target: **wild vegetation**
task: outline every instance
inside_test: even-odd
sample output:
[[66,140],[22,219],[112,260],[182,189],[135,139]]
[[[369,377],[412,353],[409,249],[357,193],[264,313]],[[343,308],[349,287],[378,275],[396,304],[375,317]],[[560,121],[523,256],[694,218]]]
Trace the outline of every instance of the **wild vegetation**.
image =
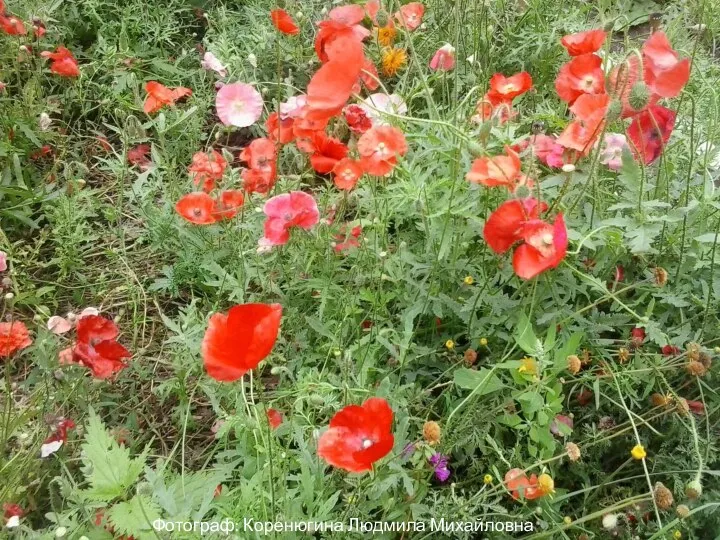
[[82,2],[0,0],[0,270],[2,282],[0,437],[1,534],[11,538],[86,538],[306,537],[339,538],[714,538],[720,534],[720,400],[718,378],[720,347],[720,63],[720,4],[703,0],[647,1],[503,0],[323,2],[86,0]]

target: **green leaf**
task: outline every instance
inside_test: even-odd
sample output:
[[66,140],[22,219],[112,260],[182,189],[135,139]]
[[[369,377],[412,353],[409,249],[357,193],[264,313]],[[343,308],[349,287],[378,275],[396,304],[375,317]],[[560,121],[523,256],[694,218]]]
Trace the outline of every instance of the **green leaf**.
[[544,405],[544,401],[541,395],[537,391],[531,390],[532,391],[527,391],[519,395],[516,399],[519,402],[526,417],[532,417],[537,412],[542,409]]
[[463,389],[476,390],[478,395],[484,395],[502,389],[504,386],[500,379],[488,369],[484,368],[478,370],[474,370],[466,368],[461,368],[455,371],[454,378],[454,384]]
[[137,495],[128,501],[115,504],[109,511],[109,519],[116,531],[126,535],[132,536],[138,540],[151,539],[156,540],[157,537],[152,525],[155,520],[160,519],[159,507],[148,497],[143,495]]
[[541,356],[542,351],[542,347],[533,330],[532,325],[526,315],[521,312],[518,317],[518,321],[515,330],[515,340],[518,346],[527,353],[533,356]]
[[126,494],[128,490],[137,480],[145,464],[145,453],[134,460],[130,456],[130,452],[127,448],[121,447],[105,428],[99,416],[91,408],[82,451],[83,471],[91,487],[84,491],[85,496],[93,500],[108,501]]

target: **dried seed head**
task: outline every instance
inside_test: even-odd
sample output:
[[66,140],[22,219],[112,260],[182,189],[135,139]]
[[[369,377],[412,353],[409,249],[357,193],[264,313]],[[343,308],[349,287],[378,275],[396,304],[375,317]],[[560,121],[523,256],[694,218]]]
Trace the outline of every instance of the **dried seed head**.
[[678,398],[676,408],[677,411],[680,415],[685,416],[689,414],[690,410],[689,406],[686,399],[682,398]]
[[688,506],[683,504],[677,506],[676,511],[677,515],[681,518],[685,518],[690,514],[690,510]]
[[661,482],[657,482],[654,487],[654,495],[655,501],[658,507],[662,510],[666,510],[670,508],[674,503],[674,499],[671,491]]
[[604,416],[599,419],[598,424],[598,428],[602,430],[607,430],[611,429],[615,426],[615,422],[613,418],[609,416]]
[[473,349],[467,349],[464,354],[464,360],[466,365],[470,366],[474,364],[476,362],[477,358],[477,352]]
[[667,282],[668,278],[668,272],[664,268],[660,267],[656,267],[654,270],[655,284],[662,288]]
[[705,366],[699,361],[691,361],[686,364],[686,371],[691,375],[695,376],[702,377],[706,374],[707,370]]
[[590,351],[587,349],[583,349],[581,355],[581,361],[583,365],[586,365],[590,363],[592,359],[591,356]]
[[712,358],[710,354],[704,351],[701,351],[699,357],[699,361],[705,366],[706,370],[710,370],[710,369],[712,365]]
[[618,525],[619,520],[618,518],[618,514],[605,514],[602,519],[602,524],[603,528],[607,530],[611,530],[615,529]]
[[691,361],[699,361],[701,349],[700,345],[694,342],[689,342],[686,348],[687,350],[687,358]]
[[620,363],[624,363],[628,361],[630,354],[627,348],[623,347],[621,347],[618,351],[618,359]]
[[574,375],[580,371],[581,367],[581,363],[580,358],[576,355],[571,355],[567,357],[568,371]]
[[659,393],[653,393],[650,397],[651,404],[655,407],[666,406],[671,403],[672,399],[671,396],[664,395]]
[[423,437],[428,444],[432,445],[436,444],[440,441],[441,435],[441,429],[438,423],[434,421],[427,421],[423,426]]
[[579,460],[581,456],[581,453],[579,448],[576,444],[572,442],[568,442],[565,446],[566,451],[571,462],[575,462]]

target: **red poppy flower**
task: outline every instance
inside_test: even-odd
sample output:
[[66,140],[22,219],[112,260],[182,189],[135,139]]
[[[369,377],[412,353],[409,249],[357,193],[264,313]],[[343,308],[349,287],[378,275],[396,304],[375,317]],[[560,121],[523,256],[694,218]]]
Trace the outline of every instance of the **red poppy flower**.
[[272,23],[279,31],[287,35],[296,35],[300,33],[300,29],[288,12],[282,9],[275,9],[270,12],[270,15]]
[[651,93],[649,95],[648,103],[643,107],[639,109],[634,109],[630,103],[630,95],[633,88],[638,82],[643,82],[640,63],[637,55],[631,55],[626,61],[613,69],[608,76],[608,84],[609,92],[615,100],[619,100],[622,104],[622,110],[621,117],[625,118],[633,116],[641,111],[648,105],[655,104],[659,99],[658,95]]
[[348,125],[351,130],[356,133],[364,133],[372,127],[372,122],[364,108],[356,104],[352,104],[346,106],[343,110],[343,114]]
[[376,90],[380,86],[378,70],[372,60],[365,58],[360,73],[360,80],[367,90],[372,91]]
[[322,434],[318,442],[318,456],[331,465],[352,472],[359,473],[371,470],[374,463],[384,457],[393,449],[394,437],[392,433],[393,412],[386,399],[374,397],[365,401],[361,406],[349,405],[337,412],[330,421],[328,430]]
[[276,159],[277,153],[275,145],[272,140],[265,138],[256,138],[248,146],[244,147],[239,156],[240,160],[248,164],[250,168],[257,169],[261,169],[269,167]]
[[193,155],[192,162],[188,169],[196,186],[201,186],[204,191],[208,193],[214,189],[216,181],[221,180],[227,165],[227,163],[222,154],[212,149],[211,153],[198,152]]
[[273,112],[267,118],[265,126],[268,133],[268,138],[275,143],[280,144],[286,144],[292,142],[295,137],[293,129],[294,122],[294,118],[290,117],[281,120],[277,112]]
[[267,408],[267,416],[269,424],[272,429],[277,429],[281,424],[283,420],[283,417],[281,412],[273,408]]
[[377,26],[377,16],[380,10],[380,4],[379,0],[368,0],[365,4],[365,10],[368,16],[373,23],[373,24]]
[[256,169],[246,169],[242,171],[241,176],[243,180],[243,188],[246,193],[253,193],[266,194],[272,189],[275,184],[276,178],[276,167],[275,163],[271,163],[267,167]]
[[24,35],[28,32],[22,20],[14,16],[6,16],[0,11],[0,27],[6,34],[11,35]]
[[703,415],[705,411],[705,407],[703,402],[699,401],[690,400],[686,400],[687,405],[691,412],[699,415]]
[[681,349],[679,347],[668,344],[664,346],[663,346],[661,350],[663,355],[666,356],[675,356],[680,354],[681,353]]
[[581,94],[570,108],[577,118],[569,124],[557,139],[558,145],[576,150],[582,154],[589,152],[602,131],[606,112],[609,104],[609,96],[605,94],[596,95]]
[[510,103],[516,97],[526,92],[532,88],[532,79],[529,73],[523,71],[514,75],[507,77],[500,73],[495,73],[491,78],[489,84],[490,88],[486,95],[488,99],[493,106],[497,106],[501,103]]
[[672,47],[665,33],[660,30],[652,34],[645,43],[642,49],[644,65],[644,78],[651,92],[665,98],[671,98],[677,96],[689,79],[690,71],[690,60],[686,58],[682,60],[678,59],[679,55]]
[[42,21],[38,19],[34,19],[32,24],[33,26],[33,32],[36,38],[41,39],[46,33],[46,29],[45,25]]
[[515,468],[509,470],[505,476],[505,484],[512,497],[518,501],[521,496],[526,500],[533,500],[544,496],[552,492],[552,488],[542,484],[536,474],[532,474],[529,478],[521,469]]
[[311,165],[315,171],[321,174],[327,174],[333,170],[335,164],[347,156],[348,150],[347,146],[337,139],[328,136],[323,132],[316,132],[315,136],[313,140],[314,151],[310,158]]
[[584,54],[595,53],[601,48],[606,38],[606,32],[600,29],[596,29],[577,33],[565,36],[561,39],[561,43],[565,48],[570,56],[579,56]]
[[236,215],[244,203],[244,193],[240,190],[226,190],[221,193],[217,206],[216,214],[219,218],[230,219]]
[[35,151],[29,154],[29,158],[34,161],[36,161],[49,156],[53,155],[53,148],[49,145],[43,145],[42,147]]
[[32,340],[30,337],[29,332],[25,324],[19,321],[5,322],[0,323],[0,358],[4,357],[8,357],[17,351],[26,348],[32,344]]
[[294,227],[298,227],[308,230],[319,222],[319,211],[315,200],[311,195],[298,191],[283,194],[273,197],[264,204],[263,211],[267,217],[264,226],[265,235],[262,240],[265,245],[282,245],[288,242],[290,229]]
[[482,157],[474,160],[472,164],[471,169],[466,175],[466,179],[473,183],[478,183],[489,187],[504,186],[513,191],[520,174],[521,162],[518,154],[506,145],[505,149],[506,155],[490,157]]
[[360,76],[365,60],[362,43],[351,35],[338,37],[325,47],[328,60],[312,77],[307,88],[307,109],[305,116],[311,120],[327,121],[330,117],[338,115],[349,98]]
[[647,165],[656,160],[662,153],[673,131],[676,116],[676,112],[659,105],[652,105],[635,116],[627,130],[627,134],[634,154]]
[[539,213],[548,207],[542,202],[539,206],[537,200],[532,198],[512,199],[502,204],[491,214],[486,222],[483,232],[484,237],[489,246],[495,253],[502,254],[509,250],[515,242],[520,241],[523,224],[529,220],[538,219]]
[[45,458],[57,452],[60,448],[67,440],[67,430],[76,428],[74,421],[70,419],[62,419],[57,425],[52,434],[47,438],[45,440],[41,446],[40,454],[41,458]]
[[144,103],[143,109],[147,114],[151,114],[163,108],[164,106],[173,104],[181,98],[191,95],[192,91],[186,87],[169,88],[156,81],[150,81],[144,86],[148,95]]
[[178,214],[184,218],[188,222],[199,225],[209,225],[217,222],[217,214],[218,210],[216,201],[205,192],[193,192],[182,197],[176,204],[175,208]]
[[333,169],[335,186],[343,190],[351,190],[354,188],[364,172],[360,162],[354,160],[349,158],[344,158],[336,163]]
[[341,242],[334,244],[334,250],[339,253],[349,250],[353,248],[358,248],[360,244],[358,239],[362,233],[362,227],[358,225],[352,228],[349,235],[346,234],[346,227],[344,224],[341,228],[341,233],[334,237]]
[[76,77],[80,75],[78,63],[71,52],[66,48],[60,45],[55,52],[45,51],[41,52],[41,57],[51,59],[50,71],[64,77]]
[[488,93],[484,95],[482,99],[477,103],[475,113],[471,118],[472,122],[481,123],[493,119],[497,120],[498,124],[502,125],[516,114],[513,110],[511,101],[504,101],[501,95]]
[[361,5],[349,4],[336,7],[330,10],[328,15],[330,19],[348,25],[354,25],[359,23],[365,18],[365,10]]
[[315,39],[314,48],[319,59],[324,63],[329,60],[330,52],[330,46],[337,40],[341,40],[349,39],[361,43],[371,32],[359,24],[348,25],[340,21],[330,19],[318,23],[319,30]]
[[404,155],[408,149],[405,137],[401,130],[392,126],[380,126],[372,128],[362,135],[358,142],[357,147],[363,169],[369,174],[376,176],[388,176],[397,163],[397,158]]
[[598,55],[592,54],[585,54],[575,57],[569,62],[562,66],[555,81],[555,87],[559,97],[563,100],[571,104],[580,96],[584,94],[600,94],[605,93],[605,78],[604,73],[601,67],[602,60]]
[[97,315],[89,315],[79,319],[77,326],[77,335],[78,339],[72,350],[74,360],[90,369],[94,377],[102,379],[108,378],[125,368],[127,364],[124,360],[133,356],[128,350],[116,341],[120,331],[112,321]]
[[434,71],[450,71],[454,69],[455,65],[455,48],[449,44],[445,44],[436,51],[429,64],[430,69]]
[[20,518],[24,515],[24,511],[18,504],[12,503],[3,503],[2,507],[3,511],[4,523],[4,527],[10,529],[18,527],[20,523]]
[[128,150],[127,156],[128,162],[132,165],[138,165],[141,169],[146,170],[151,163],[149,156],[151,152],[151,147],[147,144],[140,144]]
[[269,304],[251,303],[233,306],[227,314],[216,313],[211,316],[201,347],[204,365],[209,375],[216,380],[226,382],[236,381],[250,370],[255,368],[272,350],[277,338],[283,307],[279,304]]
[[523,279],[530,279],[549,269],[557,267],[566,255],[568,240],[567,232],[562,214],[558,214],[552,226],[540,220],[532,220],[525,223],[522,228],[523,243],[515,251],[513,257],[513,267],[516,274]]
[[412,2],[400,7],[398,12],[395,13],[395,18],[398,22],[400,26],[410,31],[413,31],[421,25],[425,9],[423,4],[419,2]]

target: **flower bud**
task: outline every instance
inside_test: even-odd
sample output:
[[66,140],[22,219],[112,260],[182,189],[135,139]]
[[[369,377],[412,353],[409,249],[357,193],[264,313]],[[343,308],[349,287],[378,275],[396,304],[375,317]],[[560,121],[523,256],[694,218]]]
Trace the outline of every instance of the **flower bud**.
[[697,479],[690,482],[686,485],[685,495],[692,500],[698,499],[702,494],[702,485],[699,479]]
[[648,104],[650,96],[648,88],[644,82],[636,82],[631,89],[628,100],[631,107],[636,110],[643,110]]
[[613,122],[620,119],[622,114],[622,103],[618,100],[612,100],[609,105],[606,113],[606,117],[609,122]]

